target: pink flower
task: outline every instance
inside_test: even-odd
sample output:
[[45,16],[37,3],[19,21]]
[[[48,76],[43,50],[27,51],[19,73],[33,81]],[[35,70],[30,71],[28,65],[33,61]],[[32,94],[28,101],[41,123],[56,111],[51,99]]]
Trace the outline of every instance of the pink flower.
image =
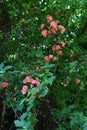
[[56,32],[55,28],[51,28],[51,32],[52,34],[56,34]]
[[52,21],[53,19],[53,17],[49,15],[48,14],[46,18],[48,23]]
[[25,85],[26,83],[31,82],[30,76],[29,78],[28,76],[24,78],[26,79],[23,80],[23,82]]
[[32,82],[32,84],[36,84],[36,80],[32,80],[31,84]]
[[23,85],[22,92],[23,95],[26,94],[27,90],[28,90],[28,86],[25,85],[24,87]]
[[32,80],[31,84],[32,82],[32,84],[37,86],[41,83],[40,82],[36,80]]
[[33,88],[34,85],[32,84],[30,84],[30,88]]
[[41,24],[40,28],[43,29],[45,25],[43,24]]
[[9,83],[8,85],[8,82],[2,82],[2,88],[4,88],[8,87]]
[[62,49],[60,48],[62,47],[58,45],[57,44],[55,49],[58,50]]
[[65,27],[61,25],[58,25],[59,30],[60,29],[63,29]]
[[64,26],[60,25],[58,25],[58,28],[61,29],[61,30],[62,35],[65,31],[65,30]]
[[52,59],[53,57],[52,53],[51,55],[50,53],[49,58]]
[[47,37],[47,30],[43,30],[42,32],[42,36],[45,37]]
[[56,49],[56,45],[52,46],[52,51],[55,51]]
[[62,35],[65,31],[65,28],[64,27],[61,31]]
[[53,52],[54,51],[62,49],[61,48],[61,46],[59,45],[56,45],[52,46],[52,48]]
[[57,23],[58,22],[53,21],[50,23],[50,27],[52,27],[52,31],[53,30],[57,31],[58,30]]
[[40,82],[36,80],[36,86],[39,86],[40,84]]
[[45,62],[50,62],[50,60],[48,56],[45,56],[44,59]]
[[63,46],[61,47],[64,47],[66,43],[62,41],[60,44]]
[[75,80],[76,84],[79,84],[81,82],[80,79],[76,78]]

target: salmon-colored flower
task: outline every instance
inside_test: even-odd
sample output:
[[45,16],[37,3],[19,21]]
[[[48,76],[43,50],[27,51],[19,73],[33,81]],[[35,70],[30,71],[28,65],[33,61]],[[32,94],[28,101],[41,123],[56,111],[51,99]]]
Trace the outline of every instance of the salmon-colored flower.
[[50,60],[48,56],[45,56],[44,59],[45,62],[50,62]]
[[45,37],[47,37],[47,30],[43,30],[42,32],[42,36]]
[[40,28],[43,29],[45,25],[43,24],[41,24]]
[[36,86],[39,86],[40,84],[40,82],[36,80]]
[[79,84],[81,82],[80,79],[76,78],[75,81],[76,84]]
[[22,92],[23,95],[26,94],[27,90],[28,90],[28,86],[25,85],[24,87],[23,85]]
[[52,21],[53,19],[53,17],[49,15],[48,14],[46,18],[48,23]]
[[56,30],[53,28],[51,28],[51,32],[52,34],[56,34]]
[[59,50],[58,53],[60,55],[62,55],[63,54],[61,50]]
[[66,43],[62,41],[62,42],[59,43],[62,45],[63,48],[66,44]]
[[53,28],[56,32],[58,30],[57,23],[58,22],[53,21],[50,23],[50,28],[51,26],[53,31]]
[[7,83],[9,82],[2,82],[2,88],[7,88],[9,84]]
[[62,35],[65,31],[65,28],[64,27],[61,31]]
[[52,45],[52,50],[55,51],[57,51],[61,49],[61,46],[59,45],[54,45],[53,47]]
[[32,84],[37,86],[41,83],[40,82],[36,80],[32,80],[31,84],[32,82]]
[[62,35],[65,31],[65,30],[64,26],[60,25],[58,25],[58,28],[61,29],[61,30]]
[[36,80],[32,80],[31,84],[32,82],[32,84],[36,84]]
[[51,54],[48,56],[51,60],[53,57],[53,55]]
[[55,51],[56,49],[56,45],[53,45],[52,47],[52,51]]
[[59,50],[61,49],[61,46],[60,45],[56,45],[56,48],[54,49]]
[[31,78],[27,76],[26,78],[25,76],[25,79],[23,81],[24,84],[31,82],[32,79]]

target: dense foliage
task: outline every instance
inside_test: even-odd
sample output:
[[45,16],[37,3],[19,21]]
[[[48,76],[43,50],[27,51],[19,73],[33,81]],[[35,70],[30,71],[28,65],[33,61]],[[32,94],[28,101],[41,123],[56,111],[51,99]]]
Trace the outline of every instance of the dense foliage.
[[[1,0],[0,3],[0,66],[0,99],[3,103],[3,107],[0,115],[1,117],[1,128],[7,130],[15,129],[20,130],[38,130],[42,129],[47,130],[87,130],[87,67],[87,45],[86,47],[87,39],[87,0],[46,0],[28,1],[24,0],[18,1],[20,0]],[[14,115],[12,119],[14,123],[9,123],[10,113]]]

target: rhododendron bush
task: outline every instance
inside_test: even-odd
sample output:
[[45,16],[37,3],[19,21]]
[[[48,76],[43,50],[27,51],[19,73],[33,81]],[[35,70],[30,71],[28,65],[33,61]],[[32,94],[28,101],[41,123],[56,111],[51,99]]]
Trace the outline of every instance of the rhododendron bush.
[[[85,7],[84,14],[84,20],[86,17],[85,10],[86,10],[85,6],[86,2],[79,2],[79,0],[73,2],[65,0],[64,4],[60,1],[54,0],[54,2],[51,0],[46,1],[42,0],[38,0],[36,4],[34,0],[30,1],[13,1],[7,0],[1,3],[6,7],[7,13],[3,15],[3,19],[7,17],[8,19],[8,24],[3,25],[5,29],[1,28],[1,33],[0,37],[2,42],[1,44],[0,53],[0,97],[3,104],[1,112],[1,117],[0,124],[2,129],[16,130],[52,130],[86,130],[87,128],[87,80],[86,82],[87,74],[87,57],[85,45],[86,44],[82,45],[79,41],[78,33],[80,36],[83,31],[83,24],[80,22],[83,17],[83,13],[81,12]],[[9,123],[8,119],[10,118],[9,113],[13,112],[13,122]],[[71,13],[74,9],[75,4],[77,6],[74,14]],[[3,7],[2,7],[1,15],[4,9]],[[82,8],[79,11],[79,5]],[[11,111],[8,113],[9,109]]]

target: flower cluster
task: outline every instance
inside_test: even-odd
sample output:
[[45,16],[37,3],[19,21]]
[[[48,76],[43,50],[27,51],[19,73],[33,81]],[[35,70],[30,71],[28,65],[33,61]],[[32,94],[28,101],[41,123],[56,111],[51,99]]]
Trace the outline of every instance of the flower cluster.
[[[56,51],[58,55],[62,56],[61,55],[63,54],[62,50],[62,46],[63,47],[67,44],[65,42],[61,41],[60,44],[62,45],[54,45],[52,46],[52,50],[53,52]],[[53,61],[57,60],[57,57],[51,54],[49,55],[44,57],[44,61],[46,62],[50,62],[52,59]]]
[[[39,79],[38,78],[34,79],[33,79],[28,76],[27,75],[23,81],[24,84],[30,83],[29,84],[30,88],[33,88],[35,86],[39,86],[40,84]],[[23,87],[22,90],[22,94],[26,94],[26,93],[28,89],[28,85],[24,85]]]
[[2,88],[7,88],[9,84],[7,83],[9,82],[2,82]]
[[44,57],[44,61],[46,62],[50,62],[52,59],[53,61],[57,60],[57,57],[51,54],[49,55]]
[[47,15],[46,19],[49,24],[49,28],[48,26],[47,29],[43,29],[45,28],[45,24],[43,22],[40,27],[42,31],[41,34],[42,32],[42,36],[46,38],[48,35],[52,34],[56,34],[59,29],[62,35],[65,31],[65,29],[62,25],[58,25],[59,21],[58,20],[54,20],[53,22],[53,17],[49,15]]
[[52,47],[52,51],[58,51],[56,52],[60,55],[62,55],[62,50],[60,49],[62,49],[60,45],[55,45],[53,46]]
[[22,89],[22,93],[23,95],[26,94],[27,90],[28,90],[28,86],[24,85]]
[[61,46],[59,45],[53,45],[52,47],[52,51],[57,51],[58,54],[61,55],[63,54],[62,50],[62,46],[63,48],[66,44],[66,43],[62,41],[60,42]]

